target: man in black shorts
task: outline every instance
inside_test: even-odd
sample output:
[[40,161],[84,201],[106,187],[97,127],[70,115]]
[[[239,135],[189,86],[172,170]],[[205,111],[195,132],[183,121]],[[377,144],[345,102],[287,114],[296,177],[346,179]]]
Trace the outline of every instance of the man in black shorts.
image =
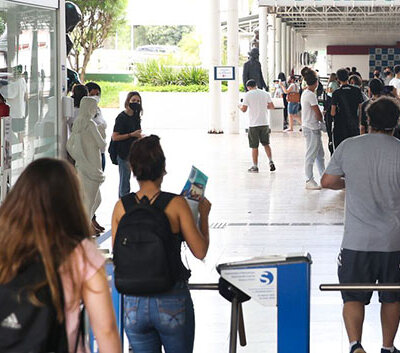
[[341,87],[333,92],[331,106],[331,115],[333,118],[333,140],[334,148],[336,149],[342,141],[349,137],[360,135],[358,112],[359,105],[364,101],[361,91],[358,87],[348,85],[349,73],[346,69],[339,69],[336,74],[341,86]]
[[[345,227],[341,251],[338,261],[338,274],[340,283],[400,283],[400,275],[400,141],[392,136],[400,115],[400,108],[395,98],[381,97],[374,101],[367,109],[369,134],[349,138],[342,142],[335,151],[321,181],[321,187],[337,190],[346,188]],[[373,292],[350,292],[342,291],[342,297],[344,302],[343,316],[350,344],[350,353],[365,353],[361,343],[362,330],[364,318],[365,305],[369,304]],[[400,292],[379,292],[379,299],[381,303],[381,320],[383,336],[383,343],[381,353],[400,353],[393,345],[400,318]]]

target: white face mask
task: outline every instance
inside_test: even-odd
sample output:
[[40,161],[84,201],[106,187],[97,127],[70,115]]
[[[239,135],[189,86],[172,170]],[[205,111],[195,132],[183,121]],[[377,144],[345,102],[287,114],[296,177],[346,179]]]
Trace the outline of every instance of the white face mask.
[[98,104],[100,100],[100,96],[96,95],[94,96],[90,96],[97,101]]

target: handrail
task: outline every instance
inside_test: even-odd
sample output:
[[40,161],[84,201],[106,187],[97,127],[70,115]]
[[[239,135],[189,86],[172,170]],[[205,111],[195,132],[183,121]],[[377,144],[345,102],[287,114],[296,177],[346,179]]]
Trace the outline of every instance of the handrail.
[[345,284],[322,284],[318,287],[322,291],[400,291],[400,284],[386,283],[347,283]]
[[188,286],[190,290],[217,290],[219,289],[218,284],[219,283],[189,283]]

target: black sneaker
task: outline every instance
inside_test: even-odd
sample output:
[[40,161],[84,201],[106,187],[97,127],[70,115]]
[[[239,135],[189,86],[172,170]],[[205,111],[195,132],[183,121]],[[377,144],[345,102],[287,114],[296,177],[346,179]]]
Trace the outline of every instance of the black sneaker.
[[357,343],[353,345],[350,351],[350,353],[366,353],[362,346],[360,342],[357,342]]
[[276,168],[273,162],[271,161],[269,163],[271,173],[272,172],[276,170]]
[[250,173],[258,173],[259,171],[258,167],[257,166],[253,166],[249,168],[248,171]]
[[394,346],[394,351],[392,352],[391,351],[387,349],[383,349],[382,347],[381,352],[381,353],[400,353],[399,349],[398,351]]

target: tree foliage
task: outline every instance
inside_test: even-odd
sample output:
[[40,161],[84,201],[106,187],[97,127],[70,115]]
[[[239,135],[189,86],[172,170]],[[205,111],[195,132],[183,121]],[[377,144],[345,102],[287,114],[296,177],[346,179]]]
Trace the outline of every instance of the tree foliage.
[[183,26],[139,26],[135,28],[135,40],[136,46],[147,45],[177,45],[182,39],[184,35],[193,31],[193,26],[187,26],[181,25]]
[[128,0],[73,0],[74,3],[79,6],[82,12],[83,19],[77,26],[71,35],[72,40],[74,44],[74,48],[69,56],[69,60],[72,68],[78,72],[82,81],[84,81],[87,66],[94,51],[102,46],[107,37],[115,32],[117,28],[125,22],[125,12],[128,4]]

